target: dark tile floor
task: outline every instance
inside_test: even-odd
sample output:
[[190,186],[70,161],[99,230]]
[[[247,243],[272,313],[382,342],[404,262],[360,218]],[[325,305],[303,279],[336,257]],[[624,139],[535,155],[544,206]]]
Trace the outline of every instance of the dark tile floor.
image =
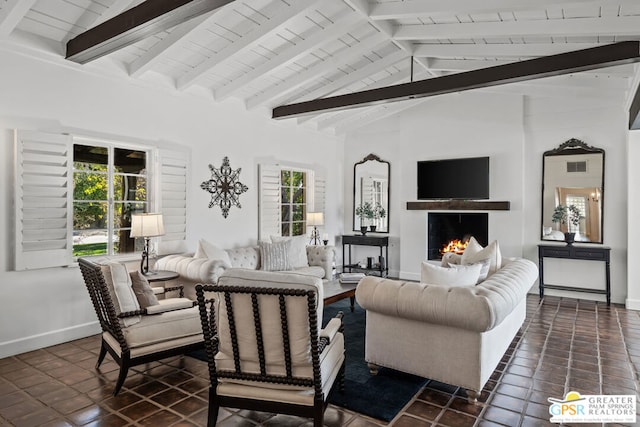
[[[435,382],[428,383],[390,424],[397,427],[446,426],[549,426],[547,397],[561,398],[569,389],[585,394],[638,394],[640,366],[640,312],[589,301],[548,297],[541,304],[536,295],[529,295],[527,320],[485,388],[478,405],[469,405],[458,388]],[[31,426],[201,426],[205,425],[208,393],[206,363],[187,357],[177,357],[132,369],[118,397],[111,396],[118,366],[107,358],[98,372],[94,370],[100,338],[94,336],[0,360],[0,425]],[[311,426],[308,420],[295,417],[245,411],[221,410],[218,426]],[[386,424],[338,407],[329,406],[325,418],[327,426],[372,427]]]

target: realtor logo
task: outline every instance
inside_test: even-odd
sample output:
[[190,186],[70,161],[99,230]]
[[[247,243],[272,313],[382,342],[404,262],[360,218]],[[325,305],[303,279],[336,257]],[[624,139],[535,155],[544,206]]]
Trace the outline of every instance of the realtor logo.
[[556,399],[551,397],[547,400],[552,404],[549,408],[550,422],[555,423],[563,423],[567,422],[580,423],[602,423],[619,422],[623,423],[636,422],[636,395],[582,395],[575,391],[570,391],[565,395],[564,399]]

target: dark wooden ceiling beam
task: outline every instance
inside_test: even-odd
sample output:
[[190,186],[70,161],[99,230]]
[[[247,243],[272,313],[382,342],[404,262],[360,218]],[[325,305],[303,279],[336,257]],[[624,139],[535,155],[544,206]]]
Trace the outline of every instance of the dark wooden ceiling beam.
[[91,61],[141,40],[149,36],[173,27],[178,24],[206,13],[214,11],[236,0],[147,0],[137,6],[126,11],[108,20],[103,23],[80,34],[67,43],[66,59],[83,64]]
[[640,61],[640,41],[626,41],[609,45],[580,50],[522,61],[423,80],[348,94],[275,107],[272,112],[273,119],[297,117],[324,112],[360,107],[457,92],[567,74],[607,67],[632,63]]

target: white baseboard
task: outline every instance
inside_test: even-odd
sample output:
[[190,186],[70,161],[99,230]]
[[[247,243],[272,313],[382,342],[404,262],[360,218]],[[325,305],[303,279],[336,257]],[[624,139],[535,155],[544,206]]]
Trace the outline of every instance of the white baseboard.
[[66,342],[86,337],[100,333],[101,329],[98,321],[96,321],[61,329],[14,340],[0,343],[0,359],[11,356]]
[[625,302],[625,308],[631,310],[640,310],[640,300],[636,299],[626,299]]

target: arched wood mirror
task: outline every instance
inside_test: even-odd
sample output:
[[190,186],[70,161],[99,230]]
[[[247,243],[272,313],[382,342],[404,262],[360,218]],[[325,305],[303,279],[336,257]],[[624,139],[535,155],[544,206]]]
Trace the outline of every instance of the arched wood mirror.
[[353,217],[354,231],[371,231],[385,233],[389,233],[389,192],[390,162],[381,160],[376,154],[370,154],[362,160],[354,165],[354,188]]
[[589,146],[582,141],[573,138],[561,144],[558,148],[545,152],[543,156],[542,215],[542,240],[549,240],[566,241],[565,233],[575,233],[574,239],[576,243],[603,243],[604,173],[604,150]]

